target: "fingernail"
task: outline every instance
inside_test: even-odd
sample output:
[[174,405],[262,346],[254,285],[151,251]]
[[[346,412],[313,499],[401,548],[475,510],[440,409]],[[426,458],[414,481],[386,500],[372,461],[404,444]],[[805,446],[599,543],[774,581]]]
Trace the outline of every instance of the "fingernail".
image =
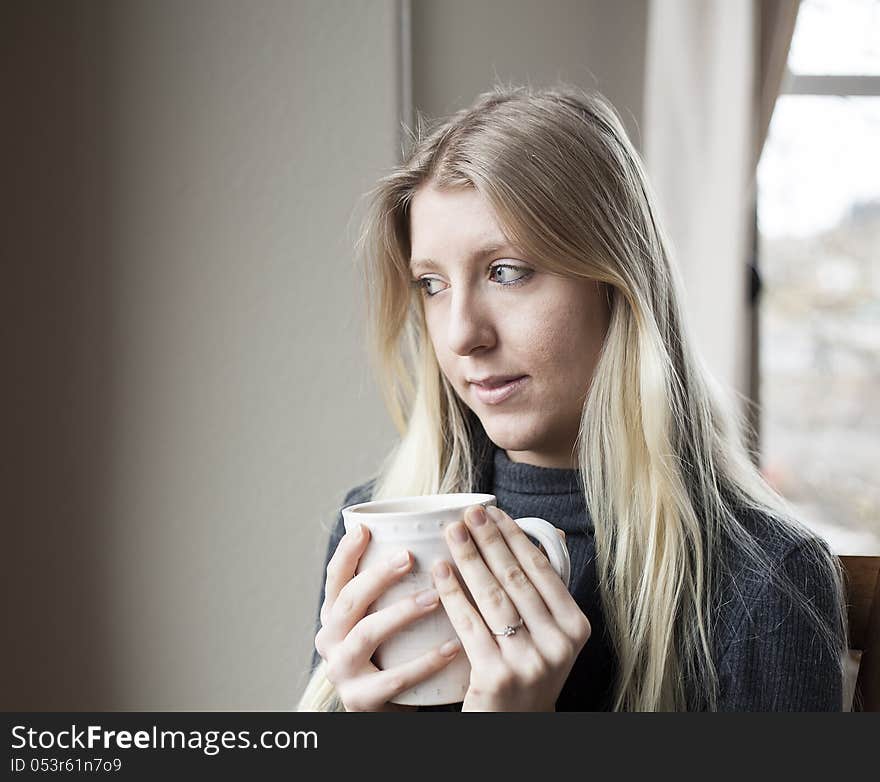
[[363,537],[364,533],[364,528],[362,524],[358,523],[352,531],[352,536],[354,540],[359,540]]
[[415,599],[418,604],[422,606],[430,606],[435,604],[438,600],[438,592],[434,589],[428,589],[418,593]]
[[471,521],[474,526],[481,526],[486,523],[487,519],[486,512],[482,506],[480,506],[472,511],[470,517]]
[[461,647],[460,641],[456,640],[452,640],[443,644],[440,649],[440,653],[444,656],[452,656]]
[[449,566],[444,562],[440,562],[434,569],[434,573],[440,578],[448,578],[451,573]]
[[404,567],[409,564],[409,551],[403,551],[394,556],[394,557],[391,561],[391,565],[396,568],[400,568]]
[[465,543],[468,539],[468,534],[464,524],[457,524],[452,527],[451,532],[452,538],[459,543]]

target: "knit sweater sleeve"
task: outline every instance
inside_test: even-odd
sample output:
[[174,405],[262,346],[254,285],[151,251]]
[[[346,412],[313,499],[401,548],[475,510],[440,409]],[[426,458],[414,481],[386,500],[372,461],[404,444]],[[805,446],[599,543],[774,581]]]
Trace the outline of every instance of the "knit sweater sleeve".
[[793,585],[813,606],[823,621],[829,624],[840,651],[832,652],[818,634],[814,624],[803,609],[773,581],[766,580],[753,600],[717,665],[719,680],[719,711],[842,711],[842,676],[840,654],[843,644],[840,634],[841,610],[833,574],[818,565],[808,553],[810,543],[800,543],[783,558],[780,566]]

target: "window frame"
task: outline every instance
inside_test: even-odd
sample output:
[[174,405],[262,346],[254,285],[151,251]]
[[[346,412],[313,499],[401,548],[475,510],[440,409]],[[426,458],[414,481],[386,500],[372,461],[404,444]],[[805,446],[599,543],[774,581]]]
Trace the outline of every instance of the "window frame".
[[[753,192],[752,215],[752,243],[751,262],[747,265],[750,279],[749,292],[749,392],[752,403],[747,409],[747,445],[756,465],[760,467],[763,441],[761,436],[762,410],[760,391],[761,381],[760,367],[761,347],[760,318],[761,266],[758,215],[759,188],[756,183]],[[786,64],[778,98],[786,95],[856,97],[880,97],[880,75],[852,74],[835,75],[799,72],[793,73]]]

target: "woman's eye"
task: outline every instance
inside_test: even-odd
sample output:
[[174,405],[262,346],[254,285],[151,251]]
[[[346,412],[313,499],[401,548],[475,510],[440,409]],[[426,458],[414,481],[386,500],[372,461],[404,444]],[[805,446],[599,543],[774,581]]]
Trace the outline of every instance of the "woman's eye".
[[491,268],[490,273],[493,277],[496,272],[502,272],[501,276],[495,280],[505,284],[510,284],[525,278],[528,270],[515,266],[500,264]]
[[431,289],[432,283],[438,283],[439,281],[435,279],[431,278],[422,278],[415,281],[425,295],[429,296],[433,296],[437,291]]
[[[505,287],[510,287],[518,285],[526,281],[532,274],[531,270],[521,267],[505,264],[497,264],[489,268],[489,279]],[[442,281],[435,278],[424,277],[412,281],[412,285],[416,287],[427,297],[431,297],[442,291],[442,287],[433,287],[436,282],[438,286],[442,285]]]

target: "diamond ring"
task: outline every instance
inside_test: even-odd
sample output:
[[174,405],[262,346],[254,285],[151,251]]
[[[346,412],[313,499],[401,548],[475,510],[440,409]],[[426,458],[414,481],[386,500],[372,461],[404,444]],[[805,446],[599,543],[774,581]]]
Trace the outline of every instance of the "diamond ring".
[[524,623],[523,619],[521,617],[519,622],[516,626],[507,625],[502,632],[497,633],[493,632],[492,635],[505,637],[515,635],[517,628],[522,627]]

